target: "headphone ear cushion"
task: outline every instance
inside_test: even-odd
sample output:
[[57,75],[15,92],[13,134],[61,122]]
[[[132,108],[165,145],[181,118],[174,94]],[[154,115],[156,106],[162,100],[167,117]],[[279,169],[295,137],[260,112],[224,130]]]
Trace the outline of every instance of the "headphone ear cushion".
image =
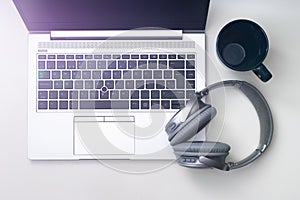
[[201,156],[199,155],[208,156],[220,156],[227,155],[231,147],[227,144],[219,142],[199,141],[195,141],[191,142],[186,142],[173,146],[174,153],[178,156]]
[[170,143],[172,146],[179,144],[186,141],[191,138],[195,135],[207,125],[216,114],[217,110],[213,107],[208,107],[206,110],[202,111],[199,114],[198,112],[193,115],[197,115],[193,117],[192,118],[191,116],[192,120],[187,119],[187,121],[182,124],[180,129],[179,127],[175,134],[174,132],[174,136],[175,137],[171,138]]

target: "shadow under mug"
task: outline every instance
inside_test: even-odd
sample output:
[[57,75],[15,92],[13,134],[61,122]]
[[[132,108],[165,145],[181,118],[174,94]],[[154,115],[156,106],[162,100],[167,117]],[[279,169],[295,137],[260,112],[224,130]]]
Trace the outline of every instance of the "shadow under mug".
[[263,63],[267,55],[269,48],[269,44],[267,36],[263,29],[257,24],[251,21],[242,19],[233,21],[224,26],[218,35],[216,47],[218,56],[221,61],[228,67],[236,71],[248,71],[252,70],[256,74],[258,78],[264,82],[266,82],[272,78],[272,74],[268,70]]

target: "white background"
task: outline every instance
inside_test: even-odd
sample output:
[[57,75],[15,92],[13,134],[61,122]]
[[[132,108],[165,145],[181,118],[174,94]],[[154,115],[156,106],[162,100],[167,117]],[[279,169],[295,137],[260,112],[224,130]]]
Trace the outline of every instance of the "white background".
[[[299,130],[300,74],[299,58],[300,14],[300,0],[212,0],[208,18],[207,31],[208,71],[207,75],[208,83],[220,80],[219,73],[222,79],[232,78],[246,80],[258,87],[268,100],[274,116],[275,131],[272,145],[262,157],[252,165],[232,172],[223,172],[216,170],[196,170],[182,168],[174,164],[167,168],[153,173],[138,175],[117,172],[106,167],[95,161],[72,161],[32,162],[27,159],[27,65],[27,31],[11,0],[0,0],[0,55],[1,61],[0,80],[1,90],[0,109],[1,113],[0,140],[0,199],[6,200],[23,199],[37,200],[70,199],[74,200],[81,199],[152,199],[220,199],[224,200],[241,199],[300,199],[300,194],[299,190],[300,180],[299,142],[300,138]],[[252,73],[238,73],[225,68],[217,59],[215,51],[215,42],[218,31],[227,23],[238,18],[244,18],[251,19],[259,23],[267,32],[270,42],[270,51],[265,62],[274,75],[273,79],[266,84],[261,83]],[[238,159],[255,148],[258,135],[258,126],[253,109],[244,102],[245,98],[235,91],[228,91],[227,98],[225,121],[220,140],[230,143],[232,147],[230,159]],[[150,166],[152,162],[142,162],[132,163],[124,162],[119,165]],[[213,125],[223,121],[216,119]]]

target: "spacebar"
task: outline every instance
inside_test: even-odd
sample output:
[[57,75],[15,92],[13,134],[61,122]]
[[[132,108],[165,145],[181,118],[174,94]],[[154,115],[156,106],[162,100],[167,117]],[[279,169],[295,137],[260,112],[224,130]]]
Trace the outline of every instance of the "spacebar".
[[129,109],[129,101],[120,100],[120,101],[101,100],[100,100],[98,101],[80,101],[80,109]]

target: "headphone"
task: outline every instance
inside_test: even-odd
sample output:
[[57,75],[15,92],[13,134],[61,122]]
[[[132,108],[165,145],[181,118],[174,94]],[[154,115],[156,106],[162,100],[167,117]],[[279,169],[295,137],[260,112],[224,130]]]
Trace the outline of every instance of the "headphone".
[[[251,163],[261,156],[270,144],[272,139],[273,131],[273,124],[272,113],[266,100],[256,87],[244,81],[232,80],[220,82],[211,85],[201,91],[196,93],[195,97],[190,100],[184,108],[178,111],[166,125],[165,130],[168,135],[168,138],[173,148],[178,164],[185,167],[198,168],[214,168],[226,171],[243,167]],[[188,141],[206,126],[217,114],[217,110],[209,104],[204,103],[201,99],[209,94],[209,92],[215,89],[229,86],[237,88],[246,95],[254,107],[258,115],[260,126],[260,140],[257,148],[250,155],[238,162],[227,162],[225,161],[231,147],[227,144],[219,142],[203,141]]]

